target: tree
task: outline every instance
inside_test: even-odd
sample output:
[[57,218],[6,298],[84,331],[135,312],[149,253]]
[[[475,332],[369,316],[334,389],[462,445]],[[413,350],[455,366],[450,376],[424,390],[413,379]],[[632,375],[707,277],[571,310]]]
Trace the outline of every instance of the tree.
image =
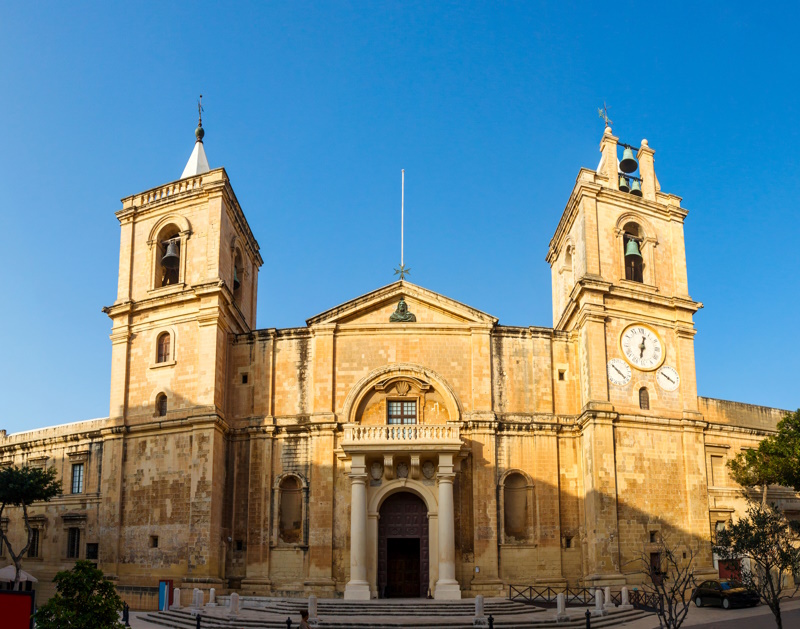
[[686,550],[681,546],[669,543],[660,535],[657,544],[657,552],[653,550],[653,544],[649,545],[648,552],[642,552],[639,560],[647,577],[641,586],[645,594],[645,603],[654,607],[658,616],[661,629],[678,629],[685,620],[691,604],[691,597],[687,595],[695,585],[694,570],[697,552],[691,549]]
[[[768,606],[775,616],[777,627],[782,628],[780,605],[781,601],[794,595],[800,590],[800,548],[795,547],[795,539],[800,530],[800,524],[788,521],[775,507],[751,502],[747,510],[747,515],[718,532],[714,551],[721,559],[741,561],[740,578],[742,584],[758,593],[761,601]],[[790,572],[795,577],[795,586],[786,588],[785,581]]]
[[767,490],[768,485],[773,484],[791,487],[800,492],[800,408],[793,413],[789,413],[777,424],[777,433],[762,440],[757,449],[742,451],[727,463],[733,478],[744,487],[760,486],[762,490],[762,506],[766,506]]
[[123,608],[123,602],[119,596],[113,583],[105,578],[102,571],[94,567],[92,562],[79,560],[71,570],[58,572],[54,578],[57,594],[39,609],[35,616],[37,629],[125,629],[119,616]]
[[56,472],[54,468],[43,469],[39,468],[10,466],[0,469],[0,519],[6,507],[22,507],[24,524],[27,534],[26,542],[19,553],[15,553],[7,536],[0,526],[0,544],[5,543],[16,569],[14,585],[14,589],[19,589],[19,575],[21,568],[21,558],[29,549],[33,535],[29,520],[28,507],[35,502],[47,502],[62,492],[61,481],[56,480]]

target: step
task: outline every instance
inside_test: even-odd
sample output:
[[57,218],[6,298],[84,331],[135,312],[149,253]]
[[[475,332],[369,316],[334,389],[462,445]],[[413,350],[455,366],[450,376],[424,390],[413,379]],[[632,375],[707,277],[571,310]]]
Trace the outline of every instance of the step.
[[[434,620],[426,615],[409,615],[407,607],[402,618],[383,617],[379,620],[375,618],[362,622],[349,618],[324,617],[319,627],[327,629],[395,629],[401,627],[413,627],[417,629],[472,629],[472,617],[452,618],[450,622],[439,619]],[[286,629],[285,619],[249,619],[210,615],[203,613],[201,627],[208,629],[226,628],[247,629]],[[495,616],[494,626],[498,629],[536,628],[541,629],[557,628],[564,629],[580,629],[586,626],[582,615],[575,616],[572,620],[565,622],[556,622],[552,617],[534,621],[529,618],[514,618],[517,614],[506,616]],[[194,629],[196,625],[196,617],[188,611],[182,609],[166,612],[156,612],[148,614],[143,618],[148,622],[173,629]],[[648,612],[636,609],[609,613],[606,617],[592,617],[592,627],[597,628],[617,625],[648,616]],[[294,628],[299,625],[299,614],[291,614]]]

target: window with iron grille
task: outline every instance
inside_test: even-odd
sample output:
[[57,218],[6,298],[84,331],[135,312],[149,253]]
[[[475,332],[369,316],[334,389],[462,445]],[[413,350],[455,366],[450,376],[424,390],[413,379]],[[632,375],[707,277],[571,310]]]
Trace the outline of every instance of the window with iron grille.
[[34,558],[39,557],[40,533],[40,529],[33,528],[31,531],[31,539],[27,554],[28,558]]
[[416,399],[409,401],[388,401],[388,424],[417,424],[416,405]]
[[68,528],[68,539],[67,558],[72,558],[76,559],[79,558],[80,542],[80,534],[81,532],[79,528]]
[[157,363],[161,363],[168,362],[170,359],[171,340],[169,332],[164,332],[158,337],[157,346]]
[[86,546],[86,559],[89,560],[93,559],[97,561],[99,554],[99,545],[96,543],[88,543]]
[[640,408],[644,410],[649,410],[650,406],[649,394],[647,389],[643,386],[639,391],[639,398]]
[[84,464],[82,463],[72,464],[72,494],[78,494],[83,493],[84,471]]
[[158,416],[166,416],[167,412],[167,399],[166,395],[162,393],[157,396],[156,403],[156,410]]

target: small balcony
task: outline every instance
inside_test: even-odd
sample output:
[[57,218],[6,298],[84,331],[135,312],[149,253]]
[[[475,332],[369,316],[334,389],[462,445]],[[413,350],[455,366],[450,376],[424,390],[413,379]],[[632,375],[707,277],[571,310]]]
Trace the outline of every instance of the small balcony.
[[458,424],[429,424],[365,425],[349,424],[344,426],[344,434],[340,444],[345,453],[382,454],[388,452],[458,452],[463,445]]

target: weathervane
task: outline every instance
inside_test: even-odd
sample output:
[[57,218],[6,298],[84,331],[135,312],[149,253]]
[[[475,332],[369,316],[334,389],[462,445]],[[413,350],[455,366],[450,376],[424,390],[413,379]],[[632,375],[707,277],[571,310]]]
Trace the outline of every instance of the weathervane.
[[202,105],[202,99],[203,95],[201,93],[197,102],[198,110],[199,121],[198,122],[198,126],[202,127],[202,114],[203,110]]
[[610,127],[613,122],[608,115],[608,108],[604,100],[603,108],[598,108],[598,113],[600,118],[604,120],[606,127]]
[[400,280],[404,280],[406,275],[410,274],[410,269],[406,269],[404,265],[404,168],[401,172],[401,261],[399,269],[394,269],[394,274],[400,276]]

